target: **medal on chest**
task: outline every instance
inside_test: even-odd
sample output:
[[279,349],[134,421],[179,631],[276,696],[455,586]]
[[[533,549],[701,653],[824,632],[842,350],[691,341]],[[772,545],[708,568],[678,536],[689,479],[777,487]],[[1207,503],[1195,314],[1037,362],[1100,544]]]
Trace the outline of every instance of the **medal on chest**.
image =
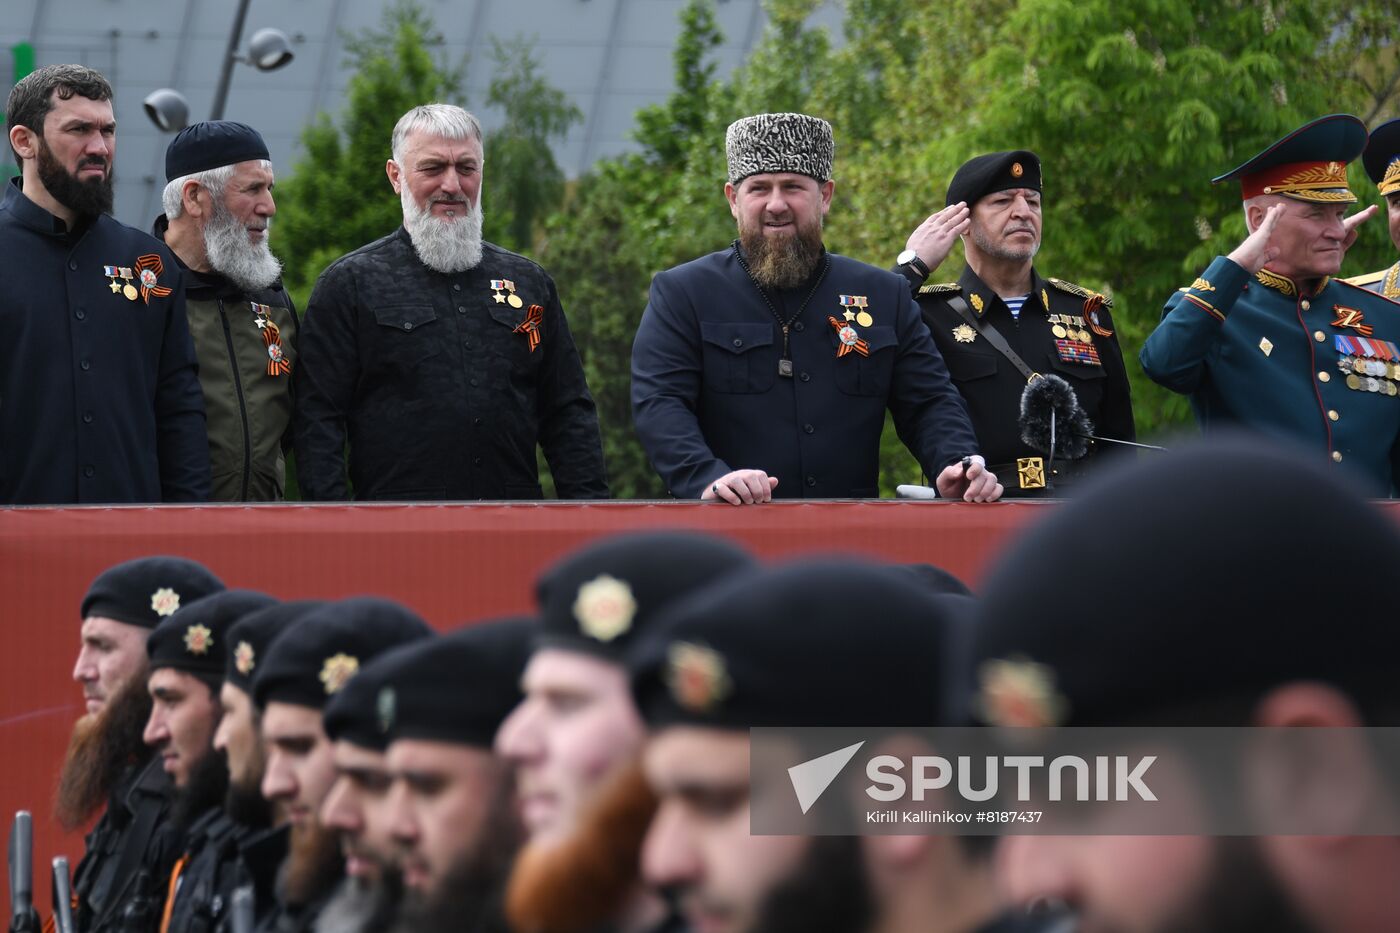
[[543,307],[539,305],[531,305],[524,321],[513,329],[513,333],[525,335],[528,342],[529,352],[533,353],[541,342],[541,327],[543,319]]
[[863,356],[869,356],[869,347],[867,342],[859,336],[856,330],[850,323],[839,321],[834,316],[829,316],[828,321],[836,332],[838,340],[836,356],[840,359],[853,351]]
[[269,359],[267,366],[267,375],[273,376],[290,374],[291,366],[284,354],[280,339],[280,330],[271,318],[271,308],[264,304],[250,302],[256,325],[262,333]]
[[498,303],[507,303],[513,308],[522,308],[523,300],[515,293],[516,287],[514,281],[492,279],[490,285],[494,300]]
[[[108,265],[104,265],[104,275],[110,279],[110,289],[113,294],[120,293],[129,301],[135,301],[138,296],[137,289],[130,283],[134,277],[133,270],[129,267],[124,267]],[[125,284],[120,283],[118,279],[124,280]]]
[[868,296],[839,295],[840,306],[845,309],[843,315],[845,321],[858,323],[862,327],[870,327],[873,323],[873,316],[867,311]]
[[1334,335],[1334,345],[1338,355],[1338,368],[1345,376],[1346,385],[1351,390],[1382,394],[1393,397],[1400,395],[1400,349],[1393,342],[1346,335]]

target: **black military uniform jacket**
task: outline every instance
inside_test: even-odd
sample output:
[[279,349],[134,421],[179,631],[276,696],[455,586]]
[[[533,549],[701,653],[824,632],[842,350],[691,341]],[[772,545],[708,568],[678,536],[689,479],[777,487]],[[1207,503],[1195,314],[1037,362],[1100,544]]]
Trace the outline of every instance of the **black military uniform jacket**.
[[[918,292],[918,304],[953,380],[967,404],[982,453],[1005,486],[1005,496],[1036,495],[1033,472],[1027,489],[1022,487],[1025,471],[1018,472],[1017,463],[1024,458],[1042,458],[1045,454],[1026,445],[1020,438],[1020,403],[1027,381],[1018,369],[970,326],[946,301],[949,295],[961,294],[973,314],[993,325],[1033,372],[1053,373],[1069,382],[1098,435],[1123,440],[1136,439],[1128,378],[1109,312],[1110,301],[1060,279],[1044,279],[1032,268],[1032,290],[1016,320],[1002,300],[967,266],[957,283],[928,285]],[[1058,462],[1048,491],[1072,478],[1107,450],[1090,442],[1090,452],[1082,462]]]
[[24,195],[14,178],[0,199],[0,240],[5,296],[0,303],[0,504],[89,504],[205,501],[209,494],[209,466],[204,411],[177,264],[165,246],[147,234],[104,215],[74,230]]
[[[171,913],[170,933],[227,933],[231,928],[232,893],[241,886],[253,886],[255,915],[261,917],[271,913],[276,903],[271,896],[277,871],[286,853],[286,830],[254,830],[233,821],[218,807],[202,815],[189,829],[186,853],[188,860],[180,875]],[[266,845],[267,839],[281,839],[281,845]]]
[[759,468],[778,478],[777,498],[877,498],[879,444],[888,408],[901,437],[931,478],[953,461],[978,452],[966,410],[900,276],[829,252],[830,268],[812,291],[821,268],[806,285],[765,296],[741,266],[737,244],[657,275],[634,342],[632,360],[632,407],[637,433],[655,469],[676,498],[699,498],[707,486],[732,469]]
[[541,499],[535,445],[544,450],[560,499],[603,499],[609,496],[595,406],[553,280],[532,261],[487,242],[480,265],[461,274],[442,274],[424,266],[404,228],[341,258],[322,273],[310,299],[302,327],[294,433],[300,491],[307,500],[348,499],[343,453],[349,443],[349,473],[356,500]]
[[168,822],[173,788],[158,756],[132,767],[131,771],[112,792],[108,808],[86,839],[85,853],[74,875],[74,892],[79,904],[74,919],[79,933],[143,933],[157,929],[169,876],[182,849],[182,835]]
[[[212,501],[274,501],[285,497],[285,451],[291,447],[292,373],[296,365],[298,321],[291,299],[280,281],[267,288],[247,293],[220,274],[192,271],[175,255],[181,266],[189,328],[199,363],[199,377],[207,417]],[[169,222],[163,214],[156,220],[153,233],[164,241]]]

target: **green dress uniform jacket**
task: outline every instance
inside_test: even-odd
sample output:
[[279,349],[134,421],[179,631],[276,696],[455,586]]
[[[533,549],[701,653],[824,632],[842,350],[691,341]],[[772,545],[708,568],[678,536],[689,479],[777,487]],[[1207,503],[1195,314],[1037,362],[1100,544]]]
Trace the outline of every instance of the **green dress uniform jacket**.
[[1168,300],[1160,324],[1142,347],[1141,362],[1149,378],[1174,391],[1188,395],[1202,429],[1240,426],[1299,445],[1351,472],[1363,492],[1375,496],[1394,496],[1400,470],[1400,305],[1364,288],[1333,278],[1323,278],[1315,294],[1303,296],[1295,282],[1264,269],[1254,277],[1226,257],[1219,257],[1190,285]]

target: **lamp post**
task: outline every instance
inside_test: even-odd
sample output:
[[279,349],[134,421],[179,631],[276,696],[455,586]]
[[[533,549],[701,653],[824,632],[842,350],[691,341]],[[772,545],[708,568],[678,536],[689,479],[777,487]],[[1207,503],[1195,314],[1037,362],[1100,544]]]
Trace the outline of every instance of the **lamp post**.
[[[271,28],[260,29],[251,37],[247,57],[238,55],[250,0],[239,1],[211,108],[210,120],[219,120],[223,117],[235,61],[249,64],[261,71],[272,71],[289,63],[294,57],[289,38],[279,30]],[[189,123],[189,106],[184,96],[174,89],[161,88],[148,95],[142,103],[148,116],[161,131],[175,132]]]

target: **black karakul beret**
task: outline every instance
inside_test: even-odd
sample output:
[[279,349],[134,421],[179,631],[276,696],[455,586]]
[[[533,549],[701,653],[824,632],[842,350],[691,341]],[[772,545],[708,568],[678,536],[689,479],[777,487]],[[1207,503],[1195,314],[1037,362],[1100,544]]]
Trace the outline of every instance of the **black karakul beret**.
[[273,597],[259,592],[244,590],[224,590],[192,602],[158,625],[147,638],[147,652],[150,669],[171,668],[187,672],[214,685],[222,681],[229,651],[228,633],[239,620],[248,614],[276,602]]
[[432,629],[413,611],[393,601],[372,597],[357,597],[328,603],[304,615],[271,644],[253,676],[253,700],[260,709],[274,701],[322,709],[330,697],[337,692],[373,657],[398,645],[432,635]]
[[658,610],[679,597],[752,565],[753,557],[728,539],[696,532],[665,531],[628,533],[598,540],[569,555],[548,569],[537,582],[537,600],[541,619],[540,647],[558,647],[589,652],[620,664],[635,635],[647,627]]
[[967,161],[955,173],[946,192],[945,207],[962,201],[970,207],[983,198],[996,192],[1020,188],[1042,191],[1041,162],[1036,154],[1028,150],[1014,150],[981,155]]
[[165,162],[167,182],[189,175],[246,161],[271,159],[264,138],[252,127],[240,122],[219,120],[195,123],[179,131],[167,148]]
[[258,666],[266,656],[266,652],[274,640],[306,614],[327,604],[325,600],[298,600],[273,604],[250,613],[240,620],[228,631],[229,644],[225,680],[251,696],[253,679]]
[[729,183],[737,184],[750,175],[771,173],[793,173],[807,175],[822,183],[832,178],[834,155],[834,142],[831,124],[821,118],[799,113],[764,113],[743,118],[731,124],[726,131],[726,151]]
[[226,588],[220,579],[201,564],[184,558],[169,556],[152,556],[127,561],[108,568],[95,579],[81,603],[80,618],[102,617],[137,626],[152,629],[183,606]]
[[771,569],[754,569],[669,606],[635,644],[628,660],[634,698],[645,721],[653,729],[685,724],[736,730],[777,726],[930,727],[955,723],[945,677],[952,610],[904,568],[852,559],[803,560]]
[[[1394,696],[1400,629],[1365,613],[1339,608],[1339,590],[1346,582],[1400,580],[1400,534],[1386,514],[1355,492],[1341,468],[1311,462],[1312,454],[1247,438],[1232,437],[1179,449],[1107,475],[1021,538],[988,574],[975,626],[972,683],[979,720],[994,725],[1128,726],[1154,722],[1176,726],[1249,724],[1205,719],[1234,717],[1272,688],[1294,681],[1326,682],[1356,698]],[[1091,555],[1091,598],[1076,598],[1053,555]],[[1345,567],[1345,581],[1333,569]]]
[[437,638],[404,646],[382,656],[373,665],[379,688],[374,706],[378,724],[387,742],[409,739],[443,742],[490,749],[499,726],[523,698],[520,680],[537,632],[533,619],[515,617],[476,623]]

